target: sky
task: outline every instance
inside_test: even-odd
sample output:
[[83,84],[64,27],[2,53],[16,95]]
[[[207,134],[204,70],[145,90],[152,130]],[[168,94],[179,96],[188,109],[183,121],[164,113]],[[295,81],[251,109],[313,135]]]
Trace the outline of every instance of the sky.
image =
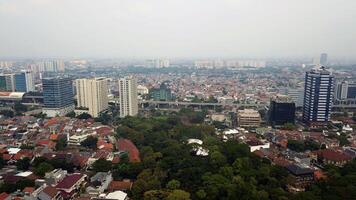
[[356,0],[350,0],[0,0],[0,57],[81,57],[114,58],[151,58],[164,57],[186,58],[195,57],[238,58],[243,57],[256,58],[279,57],[296,57],[315,56],[325,51],[332,57],[356,58]]

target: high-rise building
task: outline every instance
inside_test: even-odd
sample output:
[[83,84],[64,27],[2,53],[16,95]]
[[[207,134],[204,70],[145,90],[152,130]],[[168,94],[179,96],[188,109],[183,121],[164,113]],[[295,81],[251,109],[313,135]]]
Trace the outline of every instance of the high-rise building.
[[323,67],[317,69],[313,69],[310,71],[306,72],[305,79],[304,104],[303,102],[303,121],[309,124],[316,124],[316,125],[324,123],[328,121],[330,117],[333,97],[333,90],[334,78],[330,71]]
[[0,91],[6,91],[7,90],[6,81],[6,76],[2,74],[1,76],[0,74]]
[[89,114],[94,117],[98,117],[100,113],[108,108],[108,82],[106,78],[94,78],[92,79],[78,79],[75,81],[77,96],[78,107],[87,108],[88,110],[88,114]]
[[15,83],[15,74],[4,74],[6,82],[6,91],[16,92],[15,91],[16,88]]
[[338,82],[336,89],[336,99],[340,100],[351,99],[356,99],[356,83],[350,83],[347,81],[343,81],[339,83]]
[[324,53],[323,52],[320,56],[320,65],[324,65],[323,66],[327,65],[328,61],[328,54]]
[[15,90],[18,92],[26,92],[35,91],[35,88],[33,79],[33,75],[31,71],[22,71],[21,73],[15,74]]
[[162,68],[169,67],[170,65],[170,61],[167,59],[149,59],[151,60],[146,60],[146,62],[145,66],[151,68]]
[[57,72],[64,72],[65,70],[65,65],[63,61],[64,60],[55,60],[54,62],[53,60],[54,71]]
[[150,94],[151,98],[155,100],[156,101],[169,101],[173,99],[172,93],[170,89],[167,87],[166,83],[162,83],[160,86],[160,88],[157,88],[151,89]]
[[293,123],[294,125],[295,117],[295,104],[292,100],[292,99],[287,96],[283,95],[278,95],[271,98],[271,99],[269,111],[269,122],[274,126],[279,126],[283,125],[287,123]]
[[138,103],[137,96],[138,98],[137,87],[137,82],[135,78],[131,77],[127,77],[119,79],[119,87],[120,107],[120,117],[133,116],[137,115],[138,113]]
[[52,78],[45,78],[42,80],[43,88],[43,96],[44,100],[43,113],[47,114],[48,117],[63,116],[70,112],[74,110],[74,98],[72,82],[71,78],[57,77]]
[[295,104],[296,107],[301,107],[303,106],[304,96],[304,88],[289,88],[287,91],[287,95],[292,99]]

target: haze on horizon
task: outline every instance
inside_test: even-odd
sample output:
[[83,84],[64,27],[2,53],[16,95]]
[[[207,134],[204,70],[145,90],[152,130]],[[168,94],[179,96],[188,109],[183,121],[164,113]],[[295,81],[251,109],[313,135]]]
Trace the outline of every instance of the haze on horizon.
[[131,58],[152,57],[280,57],[313,56],[326,52],[334,57],[356,58],[356,0],[350,0],[0,0],[0,57],[127,57]]

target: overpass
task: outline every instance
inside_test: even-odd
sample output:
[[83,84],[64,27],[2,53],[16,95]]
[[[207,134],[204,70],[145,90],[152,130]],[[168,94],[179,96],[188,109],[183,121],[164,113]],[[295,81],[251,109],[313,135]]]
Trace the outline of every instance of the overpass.
[[230,107],[231,108],[249,107],[258,108],[262,108],[266,106],[266,104],[264,103],[217,103],[197,102],[188,102],[168,101],[164,101],[144,100],[140,100],[139,102],[140,108],[145,109],[159,108],[160,109],[176,109],[185,108],[206,109],[215,109],[219,107],[224,108]]

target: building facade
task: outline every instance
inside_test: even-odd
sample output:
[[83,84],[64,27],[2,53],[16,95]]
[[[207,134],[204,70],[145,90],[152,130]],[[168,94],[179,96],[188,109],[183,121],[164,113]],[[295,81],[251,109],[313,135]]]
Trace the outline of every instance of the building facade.
[[238,126],[243,127],[247,127],[245,128],[252,127],[259,127],[261,123],[261,116],[259,112],[255,110],[251,109],[245,109],[243,110],[239,110],[237,114],[237,116]]
[[137,115],[138,113],[137,86],[137,82],[135,78],[130,77],[127,77],[119,79],[119,88],[120,108],[120,117],[133,116]]
[[59,116],[63,116],[70,112],[74,110],[74,100],[73,102],[74,97],[73,90],[72,81],[70,78],[58,77],[53,78],[46,78],[42,80],[43,86],[43,96],[44,100],[43,113],[47,114],[47,116],[52,117]]
[[281,95],[277,95],[271,99],[269,113],[269,122],[274,126],[279,126],[283,125],[287,123],[293,123],[294,125],[295,117],[295,108],[296,110],[295,103],[287,96]]
[[337,84],[335,88],[335,95],[334,104],[340,106],[346,105],[347,106],[351,106],[355,107],[356,105],[356,83],[354,82],[342,81]]
[[87,113],[94,117],[98,117],[100,113],[108,108],[108,82],[106,78],[94,78],[92,79],[77,79],[75,82],[77,97],[78,107],[81,108],[87,108],[88,112]]
[[151,89],[150,94],[151,98],[156,101],[169,101],[173,100],[173,98],[171,90],[167,87],[166,83],[162,83],[160,86],[160,88],[157,88]]
[[328,71],[325,67],[321,67],[317,69],[313,69],[310,71],[306,72],[305,79],[304,104],[303,102],[303,122],[310,124],[322,124],[328,122],[330,117],[333,97],[333,90],[334,78],[330,71]]
[[15,74],[15,90],[18,92],[26,92],[35,91],[35,88],[33,79],[33,75],[31,71],[22,71],[21,73]]

